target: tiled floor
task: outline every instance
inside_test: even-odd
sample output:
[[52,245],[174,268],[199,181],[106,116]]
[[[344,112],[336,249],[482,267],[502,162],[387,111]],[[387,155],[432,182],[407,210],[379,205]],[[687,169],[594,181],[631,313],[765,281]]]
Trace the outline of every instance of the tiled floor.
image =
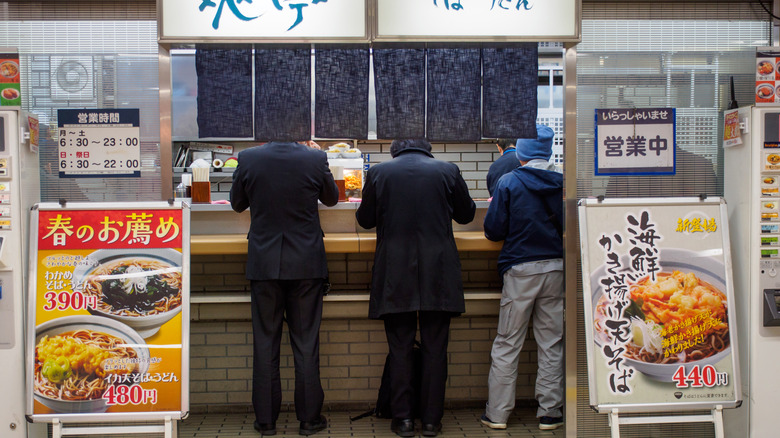
[[[538,429],[538,424],[534,409],[517,409],[508,422],[508,428],[502,431],[492,430],[480,424],[478,419],[482,413],[482,409],[452,410],[445,411],[442,434],[438,435],[443,438],[454,437],[565,437],[565,426],[553,431],[542,431]],[[178,438],[224,438],[261,436],[253,428],[254,414],[239,413],[235,414],[210,414],[192,415],[178,425]],[[358,415],[360,412],[337,411],[324,413],[329,422],[328,429],[311,436],[314,438],[342,438],[346,437],[367,438],[390,438],[397,436],[390,431],[390,420],[371,417],[350,421],[350,417]],[[298,430],[299,425],[294,412],[282,412],[277,423],[277,437],[299,437]]]

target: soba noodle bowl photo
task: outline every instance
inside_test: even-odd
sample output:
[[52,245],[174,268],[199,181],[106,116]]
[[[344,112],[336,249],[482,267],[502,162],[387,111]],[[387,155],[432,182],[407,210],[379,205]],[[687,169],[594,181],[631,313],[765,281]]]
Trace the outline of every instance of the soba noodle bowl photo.
[[98,296],[97,310],[104,313],[121,316],[136,317],[155,315],[179,308],[182,302],[181,283],[181,268],[159,259],[141,256],[135,256],[116,259],[102,263],[87,274],[83,286],[83,293]]
[[126,345],[126,341],[116,336],[88,329],[78,329],[51,336],[42,336],[35,347],[34,389],[37,394],[51,399],[67,401],[80,401],[100,399],[109,386],[110,374],[123,375],[138,372],[137,361],[131,360],[138,357],[136,351]]
[[[624,315],[630,319],[630,334],[626,349],[625,357],[649,364],[671,364],[688,363],[711,357],[729,347],[728,307],[726,294],[700,278],[695,273],[676,270],[672,272],[657,273],[654,281],[647,276],[629,287],[631,304],[624,310]],[[596,307],[595,329],[603,339],[611,334],[605,324],[609,304],[606,297],[601,297]]]

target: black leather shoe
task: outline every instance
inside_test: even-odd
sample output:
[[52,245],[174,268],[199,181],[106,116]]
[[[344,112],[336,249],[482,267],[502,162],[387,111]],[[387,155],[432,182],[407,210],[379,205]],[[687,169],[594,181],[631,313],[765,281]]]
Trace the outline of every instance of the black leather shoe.
[[442,425],[443,424],[440,423],[436,424],[424,424],[422,427],[422,435],[428,437],[436,437],[441,430],[442,429]]
[[415,433],[414,419],[393,419],[391,423],[391,431],[395,433],[401,437],[414,437]]
[[318,419],[311,421],[304,421],[300,422],[299,434],[305,436],[311,435],[323,430],[327,427],[327,421],[325,417],[321,415]]
[[266,423],[261,424],[256,421],[254,423],[254,429],[262,435],[264,436],[275,435],[276,431],[275,423],[270,423],[266,424]]

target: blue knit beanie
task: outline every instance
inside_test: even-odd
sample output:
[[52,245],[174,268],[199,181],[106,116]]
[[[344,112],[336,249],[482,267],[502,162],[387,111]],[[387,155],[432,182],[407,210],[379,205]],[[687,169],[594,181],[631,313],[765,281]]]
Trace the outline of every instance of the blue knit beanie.
[[552,144],[554,135],[554,131],[548,126],[537,124],[537,138],[518,138],[516,144],[516,155],[520,161],[529,161],[536,159],[549,160],[552,154]]

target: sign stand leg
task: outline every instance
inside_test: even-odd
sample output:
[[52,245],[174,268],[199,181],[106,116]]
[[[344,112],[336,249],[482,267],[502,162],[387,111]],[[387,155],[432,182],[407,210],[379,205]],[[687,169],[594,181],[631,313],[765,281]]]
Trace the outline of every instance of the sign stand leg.
[[107,435],[130,434],[134,435],[151,434],[164,434],[164,438],[176,438],[177,434],[177,425],[171,416],[166,416],[163,424],[133,425],[112,425],[106,424],[99,426],[81,426],[67,427],[57,418],[52,419],[52,438],[62,438],[63,436],[84,435],[99,435],[103,436]]
[[609,414],[609,423],[611,430],[611,438],[620,438],[619,428],[620,424],[647,424],[670,423],[712,422],[714,426],[715,438],[725,438],[722,412],[723,408],[722,405],[717,405],[711,411],[709,415],[690,415],[668,416],[630,417],[619,417],[619,409],[613,408]]
[[619,426],[620,422],[618,415],[618,409],[612,409],[609,415],[609,424],[611,428],[611,438],[620,438]]
[[52,438],[61,438],[62,436],[62,425],[58,418],[54,418],[52,422]]
[[722,405],[717,405],[712,411],[713,421],[715,429],[715,438],[723,438],[725,437],[723,421],[722,410]]

